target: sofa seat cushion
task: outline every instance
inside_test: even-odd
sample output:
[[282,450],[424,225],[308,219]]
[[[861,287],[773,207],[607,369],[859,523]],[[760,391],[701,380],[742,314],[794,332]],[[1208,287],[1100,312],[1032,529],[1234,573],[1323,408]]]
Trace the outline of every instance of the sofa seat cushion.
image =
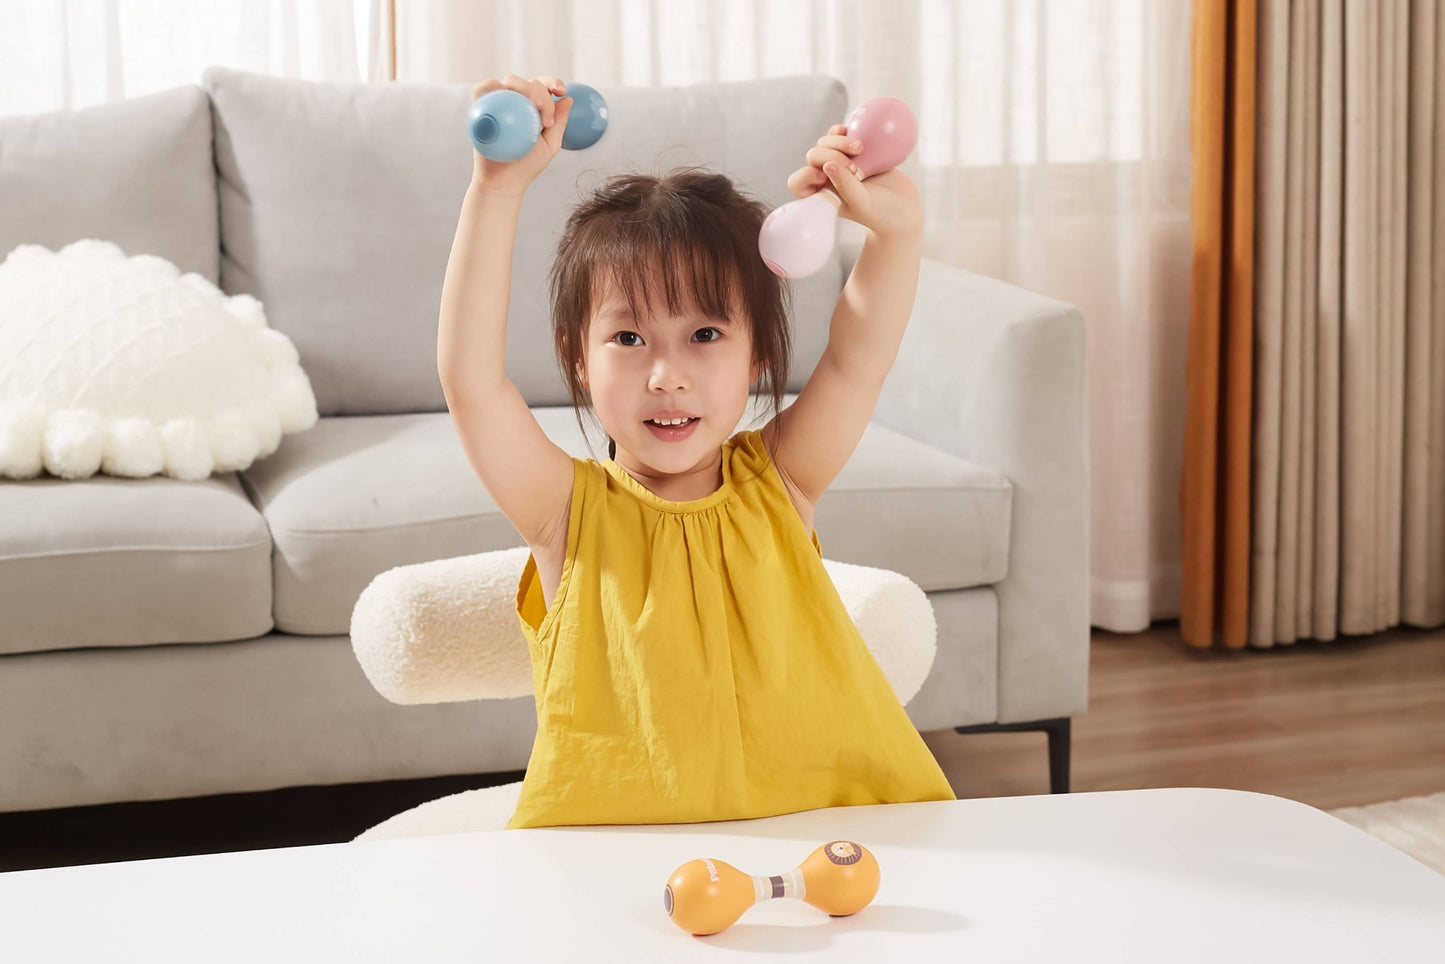
[[0,653],[249,639],[271,630],[271,543],[265,522],[251,503],[234,473],[191,483],[168,478],[129,479],[100,476],[76,482],[49,478],[0,482],[0,612]]
[[[497,508],[467,462],[447,413],[322,418],[314,429],[286,438],[276,454],[244,471],[243,478],[268,522],[275,545],[274,617],[279,631],[301,634],[343,634],[349,631],[352,608],[373,577],[393,567],[523,545],[521,537]],[[851,459],[816,509],[815,524],[827,558],[899,571],[927,590],[966,588],[997,583],[1006,573],[1011,489],[1006,477],[871,424]],[[568,407],[532,409],[547,436],[576,457],[606,458],[605,441],[589,450]],[[761,427],[753,411],[740,426]]]

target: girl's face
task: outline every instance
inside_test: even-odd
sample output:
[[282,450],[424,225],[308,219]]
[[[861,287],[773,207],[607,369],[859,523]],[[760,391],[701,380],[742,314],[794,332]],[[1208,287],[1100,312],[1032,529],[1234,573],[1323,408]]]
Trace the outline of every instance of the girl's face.
[[[626,299],[611,292],[594,311],[588,326],[583,384],[589,388],[596,415],[617,446],[616,463],[646,475],[667,476],[703,470],[718,459],[721,445],[732,435],[745,410],[751,384],[761,375],[762,367],[752,362],[752,342],[746,318],[733,314],[727,322],[712,321],[694,308],[680,316],[631,317]],[[682,418],[692,419],[680,427],[664,427],[655,421]]]

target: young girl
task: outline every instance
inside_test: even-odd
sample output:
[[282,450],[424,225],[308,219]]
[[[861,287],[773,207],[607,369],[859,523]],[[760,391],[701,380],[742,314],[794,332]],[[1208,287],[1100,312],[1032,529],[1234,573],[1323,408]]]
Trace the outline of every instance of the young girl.
[[[478,84],[472,96],[507,87],[529,96],[542,114],[544,131],[529,156],[507,164],[477,156],[445,277],[439,321],[438,366],[450,412],[467,456],[490,494],[532,549],[515,600],[533,665],[538,732],[510,828],[594,824],[681,823],[751,818],[831,806],[954,799],[951,787],[873,659],[826,573],[813,520],[814,505],[858,444],[893,361],[913,302],[921,255],[921,210],[914,185],[898,170],[858,181],[849,158],[860,150],[837,125],[818,141],[788,184],[802,198],[830,184],[844,202],[838,214],[867,226],[868,238],[832,316],[828,346],[795,404],[779,412],[790,354],[783,283],[763,265],[756,239],[767,208],[737,192],[726,177],[697,170],[615,177],[573,211],[560,241],[551,290],[556,351],[578,412],[593,411],[610,439],[607,461],[574,459],[547,438],[503,368],[512,248],[523,191],[557,153],[572,103],[558,77],[508,78]],[[766,386],[773,414],[762,430],[735,432],[755,382]]]

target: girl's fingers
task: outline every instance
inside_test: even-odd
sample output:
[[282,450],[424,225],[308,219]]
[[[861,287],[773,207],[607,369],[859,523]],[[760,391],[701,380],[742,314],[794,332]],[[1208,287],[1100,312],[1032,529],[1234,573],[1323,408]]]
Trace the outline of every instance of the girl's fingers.
[[570,97],[565,97],[556,103],[554,118],[556,123],[545,128],[541,138],[551,147],[554,155],[560,148],[560,143],[565,133],[565,127],[573,102]]
[[551,127],[556,121],[556,103],[553,99],[553,95],[562,95],[564,86],[560,78],[553,76],[541,76],[536,78],[536,82],[541,89],[542,98],[545,102],[545,107],[538,108],[542,114],[544,128]]
[[524,95],[530,100],[541,116],[542,123],[544,128],[550,126],[553,112],[552,107],[553,101],[547,93],[543,84],[536,80],[530,80],[514,74],[509,74],[502,80],[506,87]]
[[492,91],[506,88],[504,83],[494,78],[489,78],[475,85],[472,89],[472,98],[474,101],[483,95]]
[[528,82],[528,88],[526,92],[539,112],[544,130],[552,126],[555,116],[555,102],[543,79],[539,78]]
[[808,166],[796,170],[789,178],[787,184],[791,193],[800,198],[808,197],[827,184],[829,180],[826,174],[818,168]]
[[856,173],[857,169],[856,165],[849,156],[840,151],[822,147],[814,147],[807,152],[806,159],[810,165],[820,169],[829,161],[834,161],[840,164],[844,169]]
[[472,101],[494,90],[509,89],[527,96],[540,113],[544,128],[552,127],[556,117],[556,109],[553,95],[565,96],[565,83],[558,77],[547,74],[530,80],[515,74],[508,74],[503,79],[489,78],[472,87]]
[[829,134],[836,135],[845,134],[847,130],[846,126],[842,124],[836,124],[829,128]]
[[861,140],[844,135],[836,135],[830,134],[820,138],[817,142],[817,146],[832,149],[849,154],[857,154],[864,148]]

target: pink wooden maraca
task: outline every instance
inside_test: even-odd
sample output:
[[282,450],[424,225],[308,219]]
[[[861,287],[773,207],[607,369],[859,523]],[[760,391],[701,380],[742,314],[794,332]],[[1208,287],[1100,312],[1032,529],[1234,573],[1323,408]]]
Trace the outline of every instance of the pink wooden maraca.
[[[843,201],[831,187],[825,187],[809,197],[787,203],[774,210],[765,220],[759,235],[759,252],[770,270],[783,278],[799,278],[815,273],[826,261],[834,248],[837,213]],[[861,142],[864,149],[852,158],[863,178],[893,169],[905,160],[916,145],[918,133],[916,119],[907,104],[897,98],[881,96],[869,99],[854,109],[845,119],[846,135]]]

